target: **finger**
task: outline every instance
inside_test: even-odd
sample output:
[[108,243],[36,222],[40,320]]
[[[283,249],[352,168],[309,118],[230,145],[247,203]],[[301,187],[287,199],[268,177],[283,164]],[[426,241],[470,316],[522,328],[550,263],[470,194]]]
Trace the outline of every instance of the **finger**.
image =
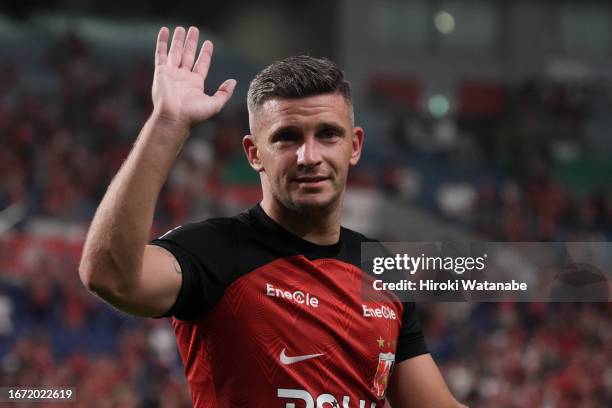
[[186,68],[191,71],[193,66],[197,49],[199,34],[198,28],[192,26],[188,30],[184,45],[184,48],[181,61],[181,68]]
[[201,75],[205,80],[208,73],[209,68],[214,46],[212,42],[207,39],[202,46],[197,60],[193,69],[193,71]]
[[169,35],[169,31],[166,27],[162,27],[158,34],[156,47],[155,58],[155,64],[156,66],[164,64],[167,62],[167,47]]
[[229,79],[220,85],[218,89],[212,97],[214,99],[217,106],[217,112],[220,111],[230,98],[233,93],[237,83],[235,79]]
[[169,63],[170,65],[178,67],[181,61],[183,50],[183,45],[185,37],[185,29],[180,26],[175,28],[168,58],[169,58]]

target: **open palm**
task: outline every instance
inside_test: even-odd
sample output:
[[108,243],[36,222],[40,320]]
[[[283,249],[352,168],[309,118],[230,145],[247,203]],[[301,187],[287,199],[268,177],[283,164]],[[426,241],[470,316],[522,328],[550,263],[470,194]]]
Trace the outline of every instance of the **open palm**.
[[191,26],[186,34],[184,27],[176,27],[168,53],[169,28],[162,27],[158,35],[155,59],[155,71],[152,92],[154,111],[163,118],[174,121],[190,128],[218,113],[229,99],[234,91],[236,81],[232,79],[226,80],[213,95],[205,95],[204,87],[210,64],[214,45],[209,40],[205,41],[196,60],[199,33],[197,28]]

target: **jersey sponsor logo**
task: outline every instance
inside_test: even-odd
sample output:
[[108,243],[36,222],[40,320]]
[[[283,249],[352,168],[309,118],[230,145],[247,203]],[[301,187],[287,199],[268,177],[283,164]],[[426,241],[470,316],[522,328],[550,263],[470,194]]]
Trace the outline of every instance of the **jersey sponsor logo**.
[[362,304],[363,312],[363,317],[385,318],[384,319],[396,320],[396,312],[387,306],[381,306],[377,308],[371,308],[367,306]]
[[283,348],[283,349],[280,354],[280,362],[284,365],[288,365],[292,364],[306,360],[322,356],[325,353],[314,354],[295,356],[288,356],[285,354],[286,348]]
[[317,308],[319,304],[318,298],[314,296],[307,292],[304,292],[299,290],[291,292],[274,286],[268,283],[266,285],[266,295],[271,297],[275,297],[279,298],[286,299],[292,302],[305,305],[309,307]]
[[285,408],[295,408],[298,406],[308,408],[351,408],[355,407],[362,408],[377,408],[377,402],[370,402],[369,406],[367,401],[359,399],[359,405],[353,404],[352,406],[350,396],[345,396],[341,397],[342,403],[341,407],[335,396],[329,393],[322,393],[315,398],[312,394],[305,390],[295,389],[289,389],[279,388],[276,395],[280,398],[288,398],[302,401],[298,405],[294,402],[288,402],[285,404]]
[[371,390],[375,394],[377,398],[382,399],[385,395],[388,383],[389,378],[393,367],[395,359],[395,354],[388,352],[390,353],[380,353],[377,366],[377,370],[374,376],[373,384]]

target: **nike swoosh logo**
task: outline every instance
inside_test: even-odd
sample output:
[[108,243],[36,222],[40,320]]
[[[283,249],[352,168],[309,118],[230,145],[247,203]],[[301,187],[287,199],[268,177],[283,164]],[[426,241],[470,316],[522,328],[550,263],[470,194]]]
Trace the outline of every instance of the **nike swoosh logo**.
[[306,360],[322,356],[324,353],[306,355],[296,356],[287,356],[285,353],[286,349],[285,348],[281,351],[280,356],[280,362],[284,365],[288,365],[292,364]]

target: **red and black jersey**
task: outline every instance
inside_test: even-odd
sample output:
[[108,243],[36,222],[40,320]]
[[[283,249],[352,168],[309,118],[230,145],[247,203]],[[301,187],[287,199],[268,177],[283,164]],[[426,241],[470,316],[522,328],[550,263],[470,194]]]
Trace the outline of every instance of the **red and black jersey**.
[[370,278],[361,268],[361,243],[370,240],[360,234],[345,228],[341,229],[339,242],[333,245],[318,245],[304,240],[288,232],[268,217],[259,205],[235,217],[212,219],[179,227],[151,242],[169,250],[177,259],[183,271],[183,282],[175,304],[164,316],[172,316],[172,322],[195,407],[351,407],[368,408],[384,406],[386,384],[394,363],[428,352],[413,303],[401,303],[392,294],[380,296],[373,302],[362,295],[363,280]]

